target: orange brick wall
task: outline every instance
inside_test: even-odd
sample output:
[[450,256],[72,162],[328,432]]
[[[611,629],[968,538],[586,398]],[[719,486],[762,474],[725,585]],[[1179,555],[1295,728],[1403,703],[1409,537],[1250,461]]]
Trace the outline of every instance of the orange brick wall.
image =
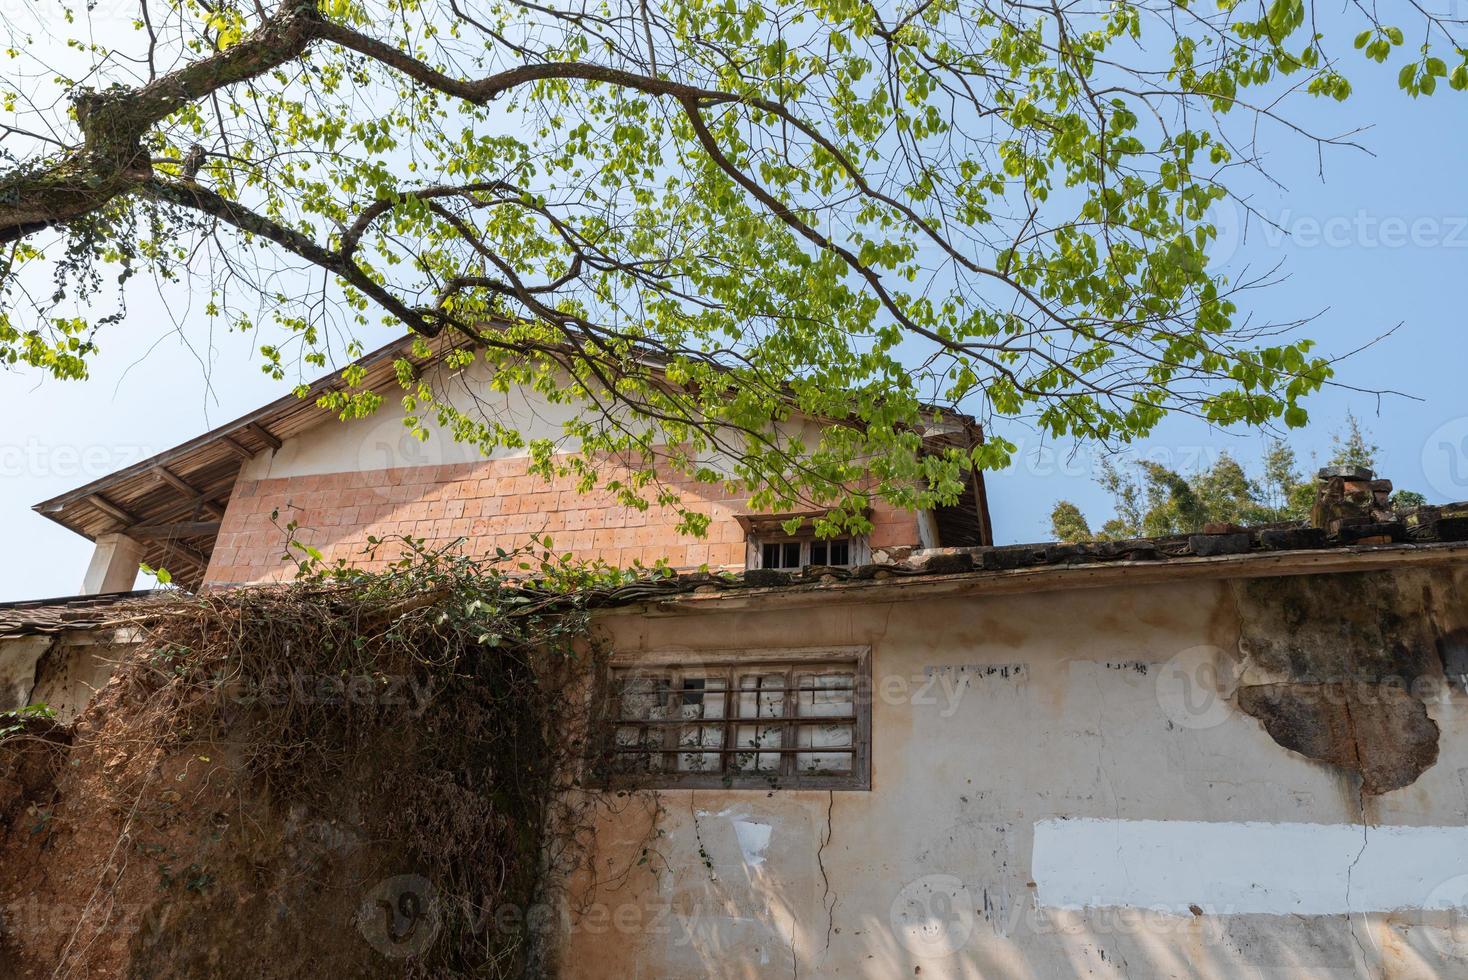
[[[400,547],[381,547],[373,563],[360,556],[369,535],[386,539],[409,534],[440,546],[464,536],[467,552],[477,555],[524,544],[532,533],[552,537],[556,550],[628,567],[637,559],[648,565],[664,557],[675,568],[743,568],[746,559],[744,533],[734,516],[748,511],[743,499],[727,497],[722,488],[685,481],[673,484],[694,509],[712,516],[708,535],[701,540],[676,533],[674,511],[653,506],[645,512],[619,505],[607,492],[578,493],[570,480],[551,483],[527,473],[525,458],[236,482],[217,538],[205,585],[241,584],[289,578],[294,568],[282,560],[286,536],[270,520],[273,510],[282,529],[289,520],[298,522],[297,539],[321,550],[330,562],[342,557],[366,567],[379,567],[400,556]],[[874,549],[918,544],[917,517],[882,505],[876,510],[870,544]]]

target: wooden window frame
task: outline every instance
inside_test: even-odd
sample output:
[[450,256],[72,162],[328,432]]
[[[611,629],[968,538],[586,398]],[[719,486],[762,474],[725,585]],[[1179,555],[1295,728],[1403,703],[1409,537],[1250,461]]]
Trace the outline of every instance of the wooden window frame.
[[[751,535],[747,537],[746,567],[757,569],[767,568],[763,560],[763,548],[767,545],[797,543],[800,547],[801,558],[798,565],[792,568],[779,568],[783,571],[798,571],[813,564],[811,559],[812,547],[817,541],[814,534],[793,535]],[[846,535],[831,539],[821,539],[827,542],[844,540],[848,542],[848,562],[844,565],[830,567],[854,568],[870,562],[870,549],[865,535]]]
[[[602,673],[599,698],[601,709],[600,747],[608,759],[615,754],[615,731],[626,724],[621,717],[618,678],[627,673],[667,677],[669,704],[682,696],[681,678],[690,675],[708,677],[722,673],[725,680],[725,716],[705,726],[698,720],[663,719],[656,724],[666,730],[664,755],[675,760],[678,755],[720,754],[720,772],[681,771],[671,768],[634,773],[617,773],[608,766],[607,787],[620,789],[843,790],[868,791],[871,787],[872,690],[870,646],[692,652],[679,651],[613,656]],[[799,697],[793,678],[798,671],[836,668],[852,670],[852,715],[839,718],[852,724],[851,772],[802,774],[794,767],[800,753],[819,754],[822,747],[800,749],[798,733],[801,728],[817,726],[819,720],[804,723],[796,713]],[[783,670],[786,678],[781,715],[768,727],[781,727],[780,749],[740,749],[736,743],[740,726],[764,721],[757,715],[745,719],[739,716],[739,678],[754,673],[776,673]],[[744,752],[756,755],[780,753],[780,772],[752,771],[731,773],[724,770],[729,757]],[[718,749],[679,747],[675,740],[681,727],[722,727],[723,733]]]

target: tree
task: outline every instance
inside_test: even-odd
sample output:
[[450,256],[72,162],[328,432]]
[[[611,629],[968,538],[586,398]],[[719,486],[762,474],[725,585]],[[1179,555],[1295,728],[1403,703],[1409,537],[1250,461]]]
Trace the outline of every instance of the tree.
[[1380,448],[1370,442],[1353,413],[1348,410],[1345,419],[1343,431],[1338,431],[1332,434],[1332,453],[1327,462],[1327,466],[1348,466],[1372,469],[1375,465],[1375,457]]
[[1295,452],[1283,439],[1269,439],[1263,462],[1263,476],[1261,482],[1261,515],[1266,522],[1302,519],[1309,515],[1315,496],[1315,486],[1313,481],[1302,479],[1298,471]]
[[[967,469],[1001,467],[1015,447],[996,435],[974,449],[924,456],[918,432],[940,408],[970,407],[982,422],[1031,416],[1048,433],[1122,444],[1146,435],[1171,410],[1220,423],[1304,425],[1303,399],[1329,381],[1332,363],[1272,324],[1238,315],[1239,293],[1267,280],[1233,283],[1209,269],[1210,215],[1230,168],[1259,167],[1258,122],[1279,120],[1288,94],[1345,99],[1351,86],[1305,0],[1026,5],[964,0],[879,5],[862,0],[539,5],[528,0],[299,0],[141,3],[131,24],[88,24],[111,6],[6,19],[12,68],[1,82],[0,358],[78,379],[125,315],[128,289],[143,277],[194,281],[211,327],[269,331],[261,346],[272,374],[362,350],[382,326],[467,344],[453,363],[486,358],[501,389],[522,383],[579,408],[560,443],[531,446],[538,468],[571,466],[590,483],[600,454],[630,456],[640,475],[615,487],[630,502],[675,499],[657,488],[658,465],[713,479],[712,457],[729,458],[758,505],[832,504],[853,527],[873,494],[908,507],[956,498]],[[1451,69],[1436,51],[1464,52],[1459,22],[1427,13],[1422,53],[1401,54],[1403,31],[1364,10],[1355,46],[1371,61],[1401,60],[1400,85],[1414,96],[1468,85],[1468,55]],[[399,367],[411,427],[432,416],[486,451],[525,440],[509,419],[463,414],[418,380],[406,359]],[[374,411],[381,397],[351,388],[322,399],[344,417]],[[813,441],[781,423],[793,412],[830,420]]]
[[1259,522],[1260,518],[1262,492],[1258,483],[1248,477],[1243,467],[1228,452],[1223,452],[1213,466],[1199,475],[1193,485],[1199,504],[1199,524],[1209,521],[1217,521],[1238,524]]
[[[1267,441],[1259,480],[1255,481],[1229,453],[1223,451],[1212,465],[1186,478],[1156,462],[1142,461],[1135,464],[1144,476],[1142,485],[1105,459],[1097,482],[1112,496],[1116,516],[1104,524],[1094,536],[1084,515],[1071,501],[1058,501],[1051,514],[1052,533],[1058,541],[1123,540],[1136,537],[1194,533],[1210,522],[1252,525],[1308,519],[1317,492],[1314,477],[1302,478],[1298,472],[1295,451],[1282,439],[1272,438]],[[1332,433],[1332,454],[1327,464],[1374,467],[1377,448],[1357,419],[1348,411],[1342,429]],[[1427,503],[1422,494],[1402,489],[1391,498],[1393,508],[1400,512]]]
[[1053,535],[1057,541],[1072,543],[1096,540],[1084,516],[1076,505],[1068,501],[1061,500],[1057,502],[1052,512],[1051,519]]

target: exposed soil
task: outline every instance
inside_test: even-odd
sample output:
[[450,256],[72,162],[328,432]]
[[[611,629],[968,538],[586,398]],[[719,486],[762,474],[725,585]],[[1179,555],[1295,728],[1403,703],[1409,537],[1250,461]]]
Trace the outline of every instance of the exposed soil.
[[[140,696],[150,695],[133,680],[114,680],[69,728],[36,727],[34,736],[0,744],[0,906],[4,915],[0,980],[25,977],[199,977],[404,976],[406,964],[389,942],[385,953],[374,947],[363,907],[378,912],[369,894],[377,882],[414,869],[399,865],[401,848],[370,836],[371,815],[313,812],[299,806],[277,807],[257,783],[243,778],[234,751],[215,742],[189,742],[170,750],[145,737],[136,722]],[[356,795],[349,779],[342,781],[344,803]]]

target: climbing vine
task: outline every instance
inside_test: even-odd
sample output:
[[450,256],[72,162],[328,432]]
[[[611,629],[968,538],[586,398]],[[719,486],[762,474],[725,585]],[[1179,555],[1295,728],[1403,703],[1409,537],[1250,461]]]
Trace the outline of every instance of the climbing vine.
[[71,940],[59,950],[58,975],[88,970],[117,907],[134,910],[128,975],[195,975],[220,968],[188,934],[216,941],[249,928],[281,930],[269,916],[302,915],[312,901],[333,912],[337,928],[290,966],[265,962],[290,951],[289,941],[232,946],[224,975],[285,976],[310,964],[350,970],[351,975],[512,977],[545,975],[554,921],[545,914],[570,872],[585,873],[597,809],[631,805],[638,793],[596,793],[596,718],[586,707],[604,658],[590,624],[590,598],[631,575],[558,557],[546,541],[480,559],[406,538],[401,556],[378,573],[326,562],[292,542],[300,575],[290,584],[151,600],[122,610],[111,624],[133,640],[108,689],[78,725],[75,746],[58,745],[97,779],[93,803],[119,815],[117,847],[91,848],[99,888],[78,915]]

